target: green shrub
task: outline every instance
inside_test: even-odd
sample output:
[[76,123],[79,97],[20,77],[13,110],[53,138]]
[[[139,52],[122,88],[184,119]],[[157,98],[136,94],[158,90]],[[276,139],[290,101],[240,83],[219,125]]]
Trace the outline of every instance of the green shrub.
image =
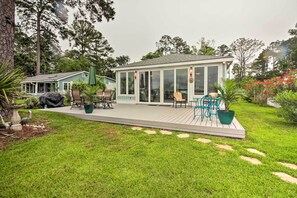
[[289,121],[297,123],[297,92],[289,91],[285,91],[285,92],[277,94],[276,98],[275,96],[275,101],[281,105],[281,108],[279,108],[278,113],[280,116]]
[[70,91],[67,91],[64,96],[64,105],[67,106],[71,105],[71,96]]
[[72,89],[77,89],[81,91],[79,92],[83,92],[86,88],[88,84],[85,82],[80,80],[78,81],[74,81],[72,85]]
[[26,108],[29,109],[33,109],[40,108],[40,106],[39,99],[36,97],[30,97],[25,100]]

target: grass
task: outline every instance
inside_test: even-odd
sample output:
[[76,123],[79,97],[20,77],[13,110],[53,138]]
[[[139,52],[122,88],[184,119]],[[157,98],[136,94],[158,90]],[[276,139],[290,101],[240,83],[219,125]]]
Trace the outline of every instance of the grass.
[[[96,122],[86,121],[60,114],[38,111],[33,111],[34,119],[47,119],[54,132],[43,137],[31,139],[25,142],[10,145],[6,150],[0,152],[0,197],[203,197],[207,196],[218,197],[294,197],[297,193],[297,185],[284,182],[270,173],[274,171],[283,171],[297,178],[297,172],[281,166],[275,162],[280,161],[289,162],[297,164],[297,132],[296,125],[290,124],[275,116],[275,109],[268,107],[259,107],[255,105],[241,102],[233,108],[239,121],[246,128],[247,136],[246,140],[240,140],[192,134],[189,139],[178,139],[175,134],[170,136],[160,135],[149,135],[139,131],[132,131],[130,126],[116,125]],[[240,159],[240,155],[255,157],[261,160],[263,164],[258,166],[253,165]],[[235,151],[231,152],[217,149],[214,143],[226,143],[234,147]],[[245,148],[255,148],[266,153],[268,157],[262,157],[247,152]],[[210,144],[203,144],[192,140],[198,137],[206,137],[215,142]]]

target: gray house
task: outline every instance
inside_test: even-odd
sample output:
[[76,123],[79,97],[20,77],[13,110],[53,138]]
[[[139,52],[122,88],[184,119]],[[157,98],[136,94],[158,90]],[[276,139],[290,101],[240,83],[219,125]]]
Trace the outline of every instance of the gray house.
[[[75,81],[81,80],[87,82],[88,80],[88,72],[84,71],[76,71],[74,72],[59,73],[49,74],[44,74],[31,77],[27,77],[21,84],[22,84],[22,91],[29,94],[34,95],[42,95],[42,94],[47,92],[54,91],[64,94],[71,89],[71,86],[74,80]],[[98,76],[106,85],[108,88],[111,87],[115,87],[115,80],[111,78],[104,76]]]
[[227,69],[228,69],[233,60],[233,57],[212,56],[177,54],[172,54],[148,60],[132,63],[124,66],[120,66],[112,69],[116,74],[117,92],[117,103],[148,104],[171,104],[173,100],[173,93],[178,91],[182,93],[183,96],[188,102],[214,91],[212,86],[217,83],[222,84],[222,79],[226,78]]

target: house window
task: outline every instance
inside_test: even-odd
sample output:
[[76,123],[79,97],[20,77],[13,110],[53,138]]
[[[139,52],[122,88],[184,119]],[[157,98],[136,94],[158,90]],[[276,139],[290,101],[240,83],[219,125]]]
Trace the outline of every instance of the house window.
[[44,93],[45,92],[44,89],[44,83],[38,83],[38,93]]
[[214,86],[216,84],[218,84],[218,66],[212,66],[208,67],[208,94],[209,92],[213,92],[215,91]]
[[128,72],[128,94],[134,94],[134,72]]
[[204,67],[196,67],[194,71],[195,73],[195,95],[204,95]]
[[69,91],[70,89],[70,82],[64,82],[63,85],[63,90],[65,91]]
[[27,83],[26,86],[26,93],[35,93],[35,84],[31,83]]
[[120,72],[120,94],[126,94],[127,89],[125,88],[127,88],[126,85],[127,80],[126,77],[126,72],[122,72],[121,74]]
[[126,95],[129,94],[133,94],[135,93],[134,82],[134,72],[121,72],[120,75],[120,94]]

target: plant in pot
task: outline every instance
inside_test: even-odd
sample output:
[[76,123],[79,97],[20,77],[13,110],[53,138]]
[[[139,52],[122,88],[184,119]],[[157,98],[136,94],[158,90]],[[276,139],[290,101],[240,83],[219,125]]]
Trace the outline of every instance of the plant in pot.
[[224,102],[225,109],[223,110],[218,110],[218,115],[219,119],[222,124],[231,124],[232,121],[234,117],[235,112],[231,110],[230,111],[230,106],[236,102],[237,102],[238,99],[240,95],[240,93],[238,88],[234,82],[230,80],[225,80],[223,81],[225,85],[226,86],[217,85],[213,86],[219,91],[221,100]]
[[98,90],[99,89],[98,86],[86,86],[86,87],[83,93],[84,101],[84,108],[86,113],[92,113],[94,108],[94,104],[96,96],[96,93]]

